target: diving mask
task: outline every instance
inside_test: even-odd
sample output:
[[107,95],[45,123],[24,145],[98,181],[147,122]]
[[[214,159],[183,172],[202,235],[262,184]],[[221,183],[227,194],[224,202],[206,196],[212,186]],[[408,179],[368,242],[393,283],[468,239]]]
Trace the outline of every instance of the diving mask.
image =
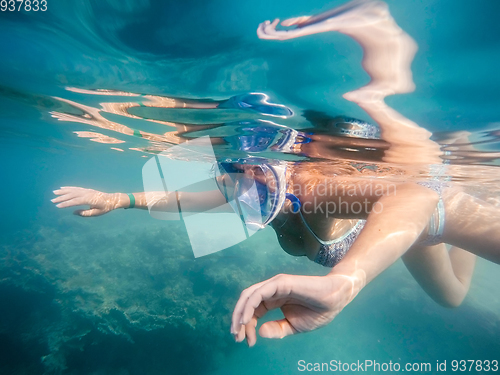
[[286,168],[283,162],[273,165],[266,163],[255,165],[245,163],[227,162],[219,162],[216,174],[217,185],[233,209],[240,217],[247,227],[252,231],[256,231],[262,228],[268,224],[276,217],[284,203],[286,194]]

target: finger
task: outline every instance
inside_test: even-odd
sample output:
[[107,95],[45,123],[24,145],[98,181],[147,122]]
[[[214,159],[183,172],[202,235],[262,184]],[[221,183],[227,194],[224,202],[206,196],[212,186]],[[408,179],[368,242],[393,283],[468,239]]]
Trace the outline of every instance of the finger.
[[61,195],[51,200],[52,203],[58,203],[62,202],[75,198],[75,194],[70,193],[66,193],[68,194]]
[[241,316],[249,296],[250,296],[254,289],[258,288],[263,283],[258,283],[244,290],[240,295],[240,297],[235,306],[232,317],[231,332],[235,334],[240,331],[241,323]]
[[257,34],[260,39],[266,39],[266,35],[264,31],[264,27],[265,27],[264,23],[262,23],[258,26],[257,33]]
[[65,201],[56,205],[56,207],[61,208],[63,208],[88,204],[88,203],[84,198],[80,197],[76,197]]
[[261,286],[270,280],[266,280],[259,283],[253,285],[246,289],[242,291],[233,311],[231,329],[231,333],[235,334],[239,331],[241,323],[241,317],[245,304],[249,297],[253,292],[253,291]]
[[238,333],[235,336],[235,341],[239,343],[240,342],[242,342],[245,338],[246,333],[246,329],[245,326],[241,326]]
[[55,190],[52,192],[56,195],[62,195],[67,194],[73,192],[73,190],[71,189],[61,188],[57,190]]
[[241,319],[242,324],[247,324],[250,320],[254,313],[257,307],[264,301],[268,300],[272,298],[282,298],[288,296],[287,290],[281,286],[287,281],[282,277],[277,277],[272,279],[267,283],[256,289],[253,292],[249,297],[244,307]]
[[87,189],[76,187],[62,187],[58,189],[53,191],[54,194],[58,195],[70,193],[73,193],[80,190],[89,190]]
[[255,344],[257,340],[256,330],[257,322],[257,318],[254,316],[249,323],[249,324],[245,325],[245,332],[246,336],[247,344],[249,347],[253,347]]
[[58,192],[58,196],[51,200],[53,203],[57,203],[74,198],[75,198],[82,195],[77,192],[77,191],[69,189],[70,190],[60,190],[54,191],[54,193]]
[[[233,311],[232,319],[231,332],[234,334],[239,331],[241,323],[241,316],[243,312],[246,303],[251,294],[257,289],[263,285],[269,282],[275,278],[280,275],[277,275],[272,278],[258,283],[251,286],[243,291],[240,295],[240,297]],[[266,313],[265,312],[258,316],[261,317]],[[257,309],[256,312],[257,314]]]
[[287,319],[282,319],[280,320],[267,322],[262,325],[259,330],[259,334],[261,337],[273,339],[280,339],[287,336],[297,333],[297,332]]
[[279,22],[279,19],[276,19],[271,23],[268,21],[267,20],[264,26],[264,32],[267,34],[271,34],[276,32],[276,27]]
[[267,307],[264,303],[262,303],[256,308],[254,317],[251,319],[250,323],[244,326],[247,339],[247,343],[249,347],[250,347],[254,346],[257,340],[256,328],[258,320],[259,319],[261,318],[269,311]]
[[267,21],[264,26],[264,34],[266,35],[266,39],[280,39],[278,35],[279,33],[276,29],[277,24],[278,26],[279,20],[280,19],[276,19],[271,23],[270,23]]
[[87,210],[78,210],[74,211],[74,214],[80,216],[84,217],[99,216],[103,214],[104,214],[104,212],[98,209],[89,209]]
[[261,23],[258,28],[257,30],[257,34],[260,39],[267,39],[267,40],[271,39],[275,39],[274,35],[269,35],[273,33],[276,31],[268,26],[271,24],[270,21],[266,21],[262,23]]
[[[268,283],[272,283],[277,279],[282,278],[287,275],[278,274],[273,277],[269,279],[253,285],[242,291],[233,311],[231,329],[231,333],[235,334],[239,331],[241,323],[242,317],[243,312],[248,299],[254,292],[257,289]],[[259,317],[263,316],[265,313],[264,311]]]
[[268,305],[263,303],[261,303],[255,310],[255,316],[258,320],[259,319],[266,315],[268,311],[269,311],[277,307],[280,307],[281,305],[282,304],[277,304],[277,306],[274,306],[270,309]]

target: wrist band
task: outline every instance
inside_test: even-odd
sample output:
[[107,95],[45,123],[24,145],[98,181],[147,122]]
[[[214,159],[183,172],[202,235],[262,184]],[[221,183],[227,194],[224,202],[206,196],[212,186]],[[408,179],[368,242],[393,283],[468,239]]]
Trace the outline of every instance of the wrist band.
[[128,208],[134,208],[135,206],[135,198],[133,194],[127,193],[128,196],[130,200],[130,203]]

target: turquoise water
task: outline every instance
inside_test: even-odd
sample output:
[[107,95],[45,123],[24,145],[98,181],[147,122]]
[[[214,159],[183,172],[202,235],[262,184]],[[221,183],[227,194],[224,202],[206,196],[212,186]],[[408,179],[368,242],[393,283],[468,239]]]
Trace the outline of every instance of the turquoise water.
[[[47,12],[0,12],[0,152],[3,161],[3,213],[0,217],[0,374],[253,374],[300,373],[297,361],[315,362],[373,360],[378,362],[429,363],[448,361],[465,359],[500,360],[500,306],[498,266],[479,259],[469,295],[458,309],[443,309],[426,296],[399,261],[375,280],[325,329],[276,341],[260,339],[254,348],[234,343],[229,332],[230,314],[242,289],[279,273],[320,275],[328,271],[309,261],[284,254],[270,228],[242,243],[216,254],[194,259],[185,228],[181,223],[156,221],[145,212],[117,211],[103,217],[86,219],[71,215],[71,210],[57,210],[50,201],[59,186],[81,186],[111,192],[143,191],[141,168],[153,153],[162,150],[161,143],[118,129],[85,123],[86,115],[108,103],[128,103],[134,118],[108,109],[100,112],[105,120],[152,135],[176,129],[158,121],[206,124],[271,118],[252,111],[178,110],[146,105],[146,96],[222,99],[248,92],[261,92],[294,111],[295,117],[271,120],[294,129],[305,128],[304,109],[370,120],[361,109],[341,96],[370,81],[361,66],[362,49],[345,35],[330,33],[285,42],[259,41],[254,30],[263,20],[315,13],[343,3],[320,1],[233,2],[229,1],[49,1]],[[477,150],[492,156],[485,161],[467,165],[454,178],[476,188],[480,184],[498,185],[498,132],[500,125],[498,110],[500,77],[497,73],[500,25],[497,20],[500,5],[493,1],[387,1],[398,24],[415,39],[420,48],[412,65],[416,92],[387,98],[388,104],[434,134],[437,140],[454,131],[469,131]],[[80,90],[113,90],[143,95],[139,98],[120,95],[105,96]],[[77,132],[94,132],[93,137],[105,136],[104,144]],[[61,121],[62,115],[74,116],[71,121]]]

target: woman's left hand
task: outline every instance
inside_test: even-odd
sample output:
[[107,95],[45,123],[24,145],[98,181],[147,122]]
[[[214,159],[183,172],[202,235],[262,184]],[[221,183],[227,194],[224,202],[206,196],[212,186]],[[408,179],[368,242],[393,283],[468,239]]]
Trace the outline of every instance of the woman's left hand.
[[51,200],[53,203],[57,203],[56,207],[61,208],[80,206],[84,206],[88,205],[89,209],[81,209],[74,211],[74,214],[85,217],[100,216],[120,207],[124,207],[123,202],[128,199],[125,194],[125,199],[120,199],[124,194],[116,193],[110,194],[90,189],[75,187],[62,187],[59,189],[54,191],[54,194],[59,196]]
[[359,290],[357,283],[353,278],[341,275],[313,276],[301,276],[280,274],[270,279],[254,285],[246,289],[242,292],[233,312],[231,331],[238,343],[246,338],[248,345],[253,346],[256,342],[256,330],[257,320],[273,309],[280,308],[284,315],[284,319],[264,323],[259,330],[260,337],[269,338],[282,338],[292,334],[310,331],[326,325],[332,321],[340,312],[355,296]]

